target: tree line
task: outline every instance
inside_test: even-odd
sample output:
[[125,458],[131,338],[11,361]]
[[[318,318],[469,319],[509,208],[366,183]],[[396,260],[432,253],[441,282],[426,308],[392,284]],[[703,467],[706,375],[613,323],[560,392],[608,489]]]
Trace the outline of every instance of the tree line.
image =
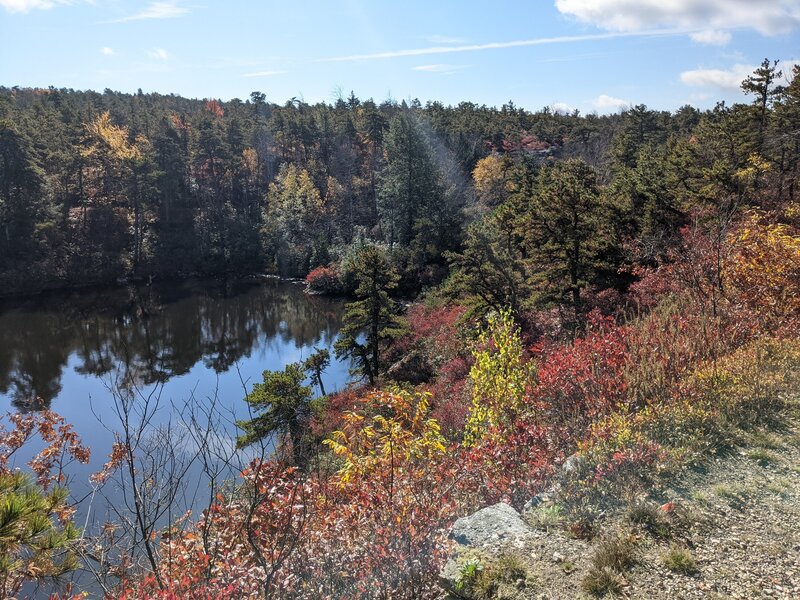
[[[0,88],[0,289],[9,294],[124,280],[264,272],[301,277],[318,267],[346,265],[364,244],[381,246],[398,272],[398,293],[413,295],[453,274],[485,304],[516,306],[522,297],[576,308],[586,285],[623,286],[630,280],[618,274],[621,263],[654,263],[687,215],[687,203],[746,203],[766,184],[776,179],[780,198],[794,196],[797,176],[798,82],[789,84],[774,62],[766,61],[742,86],[754,101],[702,111],[686,106],[672,113],[635,106],[619,114],[603,116],[524,110],[510,102],[498,109],[479,105],[361,100],[355,96],[313,105],[294,99],[279,106],[256,91],[246,101],[191,100],[172,95],[40,89]],[[532,295],[519,289],[529,284],[536,288]],[[353,278],[343,286],[355,291]]]

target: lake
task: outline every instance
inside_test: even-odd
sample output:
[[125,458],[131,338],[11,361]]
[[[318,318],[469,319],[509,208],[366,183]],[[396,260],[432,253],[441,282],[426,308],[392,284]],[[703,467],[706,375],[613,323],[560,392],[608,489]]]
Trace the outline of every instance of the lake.
[[[331,350],[331,362],[322,379],[328,393],[342,388],[349,380],[349,364],[335,360],[332,349],[340,329],[343,306],[342,301],[305,294],[301,285],[273,280],[251,282],[191,281],[99,291],[86,290],[13,301],[7,300],[0,304],[0,412],[52,409],[72,424],[92,453],[90,465],[70,465],[70,490],[76,500],[91,492],[87,477],[104,463],[120,426],[120,398],[127,394],[136,401],[134,416],[154,430],[169,425],[174,437],[164,444],[179,445],[189,437],[180,433],[188,417],[199,413],[215,431],[216,442],[233,446],[237,431],[233,421],[249,417],[244,397],[265,369],[279,370],[289,363],[307,358],[317,347]],[[111,518],[117,495],[113,490],[104,490],[104,500],[95,502],[91,522],[98,523]],[[202,481],[197,479],[193,498],[181,503],[187,507],[203,505]],[[88,508],[81,505],[78,515],[82,525]]]

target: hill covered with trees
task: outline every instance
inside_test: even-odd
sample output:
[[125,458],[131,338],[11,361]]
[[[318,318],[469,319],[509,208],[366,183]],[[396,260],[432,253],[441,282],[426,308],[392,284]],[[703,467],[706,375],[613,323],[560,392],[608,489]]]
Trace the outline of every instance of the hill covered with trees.
[[[507,299],[519,292],[506,271],[516,252],[530,265],[547,263],[537,276],[552,283],[552,289],[536,291],[540,300],[560,298],[566,287],[615,287],[621,290],[632,278],[618,274],[621,264],[655,264],[686,220],[689,206],[718,204],[720,196],[740,204],[768,185],[775,185],[780,199],[794,196],[799,151],[785,133],[797,126],[796,85],[783,87],[775,66],[767,62],[745,85],[754,102],[702,112],[687,106],[673,113],[638,107],[610,116],[529,112],[509,104],[497,109],[465,102],[455,106],[342,98],[332,105],[310,105],[294,99],[279,107],[255,91],[247,101],[192,100],[156,94],[91,93],[62,89],[0,89],[0,226],[2,290],[9,294],[137,278],[272,272],[285,276],[304,276],[315,268],[345,261],[352,248],[363,240],[384,243],[401,275],[401,291],[409,296],[444,279],[452,261],[469,277],[484,260],[496,261],[491,277],[507,280],[498,291]],[[563,264],[550,264],[549,257],[584,239],[592,242]],[[534,220],[533,230],[514,231],[513,220],[526,210]],[[569,199],[552,192],[565,184],[575,188]],[[551,170],[540,167],[564,159],[581,160]],[[502,237],[510,235],[514,242],[502,253]]]

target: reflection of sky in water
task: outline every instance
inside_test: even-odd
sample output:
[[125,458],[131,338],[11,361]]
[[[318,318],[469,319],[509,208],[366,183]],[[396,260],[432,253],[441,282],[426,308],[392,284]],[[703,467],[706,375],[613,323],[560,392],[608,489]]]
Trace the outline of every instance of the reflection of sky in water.
[[[70,422],[92,452],[91,465],[70,465],[72,497],[79,498],[88,492],[87,478],[106,461],[119,423],[109,386],[125,374],[135,381],[141,394],[157,393],[160,399],[153,426],[170,422],[179,432],[186,402],[195,407],[207,406],[216,394],[220,408],[232,419],[248,418],[242,381],[249,391],[265,369],[276,370],[308,357],[316,346],[331,350],[331,364],[322,377],[328,393],[342,388],[348,380],[348,365],[335,360],[332,348],[339,331],[342,303],[306,296],[297,286],[272,282],[256,286],[219,290],[219,284],[211,284],[211,292],[198,282],[136,291],[114,291],[107,297],[96,292],[89,303],[81,294],[72,294],[68,299],[11,308],[0,313],[0,412],[30,406],[28,396],[48,394],[43,402]],[[237,429],[228,423],[214,423],[219,445],[234,444]],[[95,502],[92,515],[102,521],[113,498]],[[183,441],[191,446],[188,434]]]

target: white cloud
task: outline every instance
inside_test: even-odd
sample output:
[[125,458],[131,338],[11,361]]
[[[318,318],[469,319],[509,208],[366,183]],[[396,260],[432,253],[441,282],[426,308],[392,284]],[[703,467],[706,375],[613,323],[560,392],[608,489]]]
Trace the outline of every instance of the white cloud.
[[562,102],[555,102],[550,105],[552,111],[557,114],[569,114],[574,111],[574,107],[566,103]]
[[728,90],[735,90],[739,89],[743,80],[755,70],[755,65],[737,64],[729,69],[698,69],[685,71],[680,74],[680,78],[683,83],[689,86],[696,87],[713,87]]
[[550,37],[479,44],[451,46],[439,46],[426,48],[406,49],[369,54],[342,56],[318,59],[318,62],[350,62],[370,60],[469,52],[520,47],[570,43],[602,40],[631,37],[659,37],[679,35],[684,35],[686,31],[665,30],[656,32],[615,32],[568,36]]
[[608,110],[616,111],[625,110],[631,106],[631,102],[605,94],[601,94],[591,102],[598,109],[605,111],[610,111]]
[[466,68],[466,66],[462,65],[440,64],[431,64],[429,65],[421,65],[412,67],[412,70],[423,72],[445,74],[453,74]]
[[657,27],[672,27],[698,29],[752,28],[767,36],[790,32],[800,26],[800,4],[795,0],[556,0],[556,7],[562,13],[574,16],[581,20],[613,31],[635,31]]
[[[698,69],[685,71],[680,74],[680,79],[685,85],[695,87],[711,87],[729,91],[741,89],[741,83],[757,69],[759,65],[743,64],[738,63],[727,69]],[[778,69],[782,71],[785,79],[791,75],[793,67],[800,61],[789,59],[779,61]]]
[[145,7],[141,12],[112,21],[115,23],[120,23],[140,20],[157,19],[168,19],[180,17],[188,13],[189,9],[180,5],[174,1],[166,1],[164,2],[152,2]]
[[114,50],[112,48],[108,47],[102,47],[100,51],[102,54],[106,56],[110,56],[114,54]]
[[159,60],[164,61],[168,59],[170,55],[165,49],[161,48],[155,48],[147,52],[150,58]]
[[260,77],[268,77],[280,75],[286,73],[286,71],[278,70],[273,70],[269,71],[262,71],[246,73],[241,76],[244,77],[251,78]]
[[58,4],[65,4],[66,0],[0,0],[0,5],[7,11],[13,13],[25,13],[37,9],[49,9]]
[[711,29],[695,32],[690,34],[691,39],[696,42],[701,44],[723,46],[729,43],[732,37],[730,32]]

